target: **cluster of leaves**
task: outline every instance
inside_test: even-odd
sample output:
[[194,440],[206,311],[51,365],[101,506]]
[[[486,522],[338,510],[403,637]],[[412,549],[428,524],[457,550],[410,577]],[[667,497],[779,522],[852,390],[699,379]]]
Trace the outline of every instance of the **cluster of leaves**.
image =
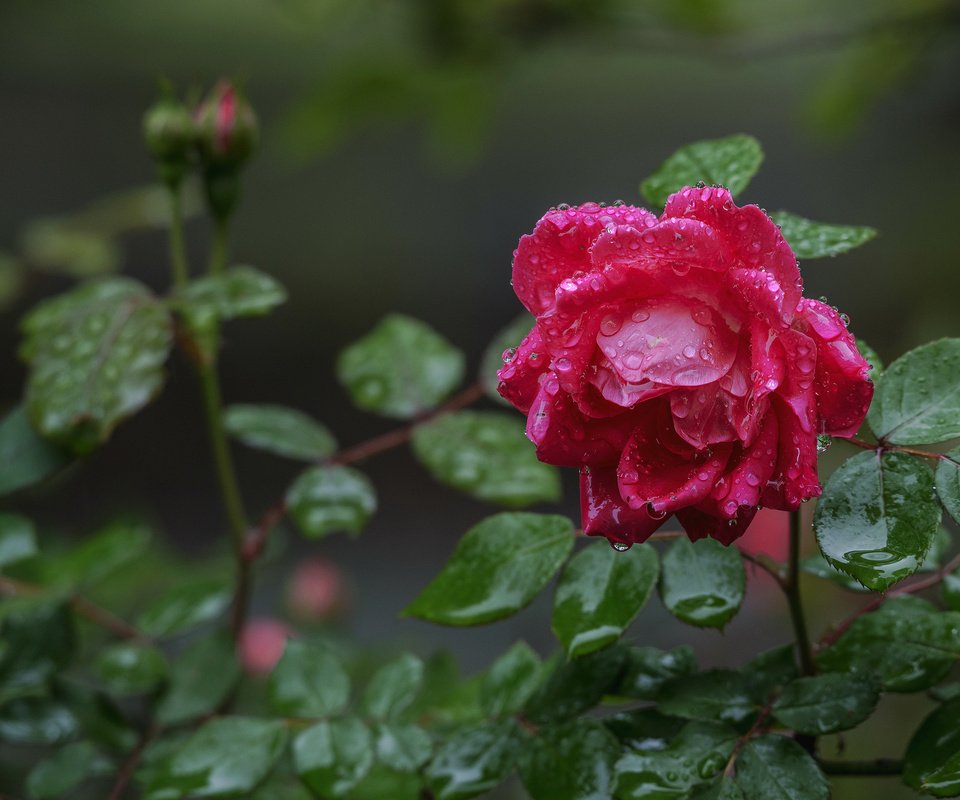
[[[823,637],[814,654],[803,635],[734,669],[700,669],[690,647],[663,650],[624,641],[624,634],[655,591],[668,612],[686,624],[721,629],[738,613],[745,594],[747,558],[768,570],[802,616],[796,570],[708,540],[645,544],[620,553],[602,542],[582,543],[568,518],[516,509],[559,498],[557,471],[538,462],[517,417],[504,411],[465,410],[485,392],[495,400],[500,353],[518,342],[531,323],[524,316],[497,335],[482,363],[479,385],[451,398],[465,376],[465,358],[422,322],[393,314],[340,354],[336,375],[357,407],[405,422],[397,436],[342,451],[326,427],[299,410],[273,405],[234,405],[223,410],[222,428],[244,445],[309,463],[274,510],[268,511],[238,552],[237,584],[224,563],[184,580],[182,569],[160,570],[144,526],[118,522],[64,553],[40,551],[32,521],[12,513],[0,519],[0,653],[0,742],[19,748],[47,747],[25,778],[30,797],[45,798],[113,786],[118,799],[129,780],[150,800],[211,797],[465,800],[494,790],[516,773],[533,800],[827,798],[827,772],[839,767],[817,756],[815,738],[851,729],[868,720],[884,693],[930,692],[941,705],[924,721],[907,748],[901,771],[909,785],[938,797],[960,795],[959,686],[947,680],[960,654],[960,572],[944,560],[951,538],[940,526],[942,505],[956,520],[960,509],[960,454],[917,449],[960,437],[960,340],[943,340],[915,349],[885,369],[873,356],[876,397],[858,444],[866,451],[842,463],[827,484],[814,521],[822,554],[803,563],[805,571],[855,591],[885,591],[919,570],[927,575],[892,591]],[[544,661],[521,641],[478,674],[463,678],[448,654],[424,661],[409,653],[379,664],[351,644],[320,633],[291,640],[266,682],[245,681],[223,621],[232,601],[236,614],[248,563],[283,514],[308,538],[361,531],[377,508],[375,489],[353,462],[409,439],[414,457],[438,480],[477,499],[511,509],[484,519],[463,535],[446,565],[404,613],[443,625],[472,626],[502,619],[523,609],[554,580],[552,627],[560,647]],[[286,295],[274,278],[243,265],[191,281],[165,298],[122,276],[85,283],[28,314],[21,353],[30,367],[24,402],[0,423],[0,493],[31,487],[106,441],[114,427],[156,396],[178,330],[188,356],[206,365],[215,361],[221,322],[269,313]],[[653,205],[679,186],[705,180],[742,191],[763,159],[757,141],[736,135],[678,150],[641,188]],[[871,229],[818,224],[783,212],[775,216],[795,250],[807,258],[837,254],[871,238]],[[142,597],[119,617],[109,612],[111,580],[136,586]],[[942,582],[941,607],[912,594]]]

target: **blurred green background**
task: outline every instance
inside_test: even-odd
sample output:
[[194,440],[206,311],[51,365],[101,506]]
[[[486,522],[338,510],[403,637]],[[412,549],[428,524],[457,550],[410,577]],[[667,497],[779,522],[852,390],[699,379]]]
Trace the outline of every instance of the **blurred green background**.
[[[960,4],[946,0],[875,0],[869,3],[738,0],[173,0],[161,3],[108,0],[3,0],[0,10],[0,186],[0,409],[18,402],[24,372],[16,357],[18,318],[39,299],[69,286],[78,265],[90,273],[115,264],[161,291],[168,283],[162,206],[121,207],[138,229],[110,239],[62,233],[103,229],[103,207],[64,228],[63,217],[152,179],[152,168],[140,145],[140,119],[162,74],[186,92],[227,75],[241,79],[263,122],[263,147],[249,173],[233,236],[233,258],[275,274],[289,288],[291,300],[270,319],[238,323],[229,329],[221,370],[228,401],[287,403],[315,414],[348,445],[391,426],[353,411],[332,376],[334,355],[392,309],[422,318],[464,349],[475,366],[490,336],[520,310],[509,286],[510,253],[550,205],[595,200],[639,202],[638,183],[681,143],[744,131],[762,140],[768,160],[741,200],[791,210],[819,221],[873,225],[881,236],[848,256],[803,265],[808,296],[825,295],[852,318],[852,328],[888,360],[926,339],[958,334],[960,167]],[[467,670],[479,669],[514,638],[523,637],[543,652],[552,647],[546,599],[510,622],[479,630],[442,630],[395,616],[442,564],[459,535],[490,510],[428,481],[401,450],[366,466],[381,495],[381,512],[359,542],[331,539],[310,547],[293,542],[284,562],[317,551],[337,562],[359,587],[347,628],[368,643],[411,642],[423,651],[450,646]],[[193,376],[179,361],[159,402],[119,429],[109,445],[45,490],[17,497],[12,504],[52,531],[80,536],[118,511],[149,515],[176,546],[196,557],[210,552],[223,526]],[[745,609],[722,636],[679,627],[652,601],[632,633],[651,644],[693,643],[705,664],[738,663],[781,640],[787,616],[771,586],[756,578]],[[893,698],[864,731],[848,736],[851,756],[895,755],[925,710]],[[276,501],[298,467],[247,451],[236,451],[249,505],[254,512]],[[816,630],[856,601],[811,578],[806,592]],[[913,796],[890,781],[838,780],[837,798]],[[260,584],[257,611],[271,613],[285,573],[278,567]],[[206,226],[194,221],[187,230],[195,264],[205,256]],[[576,516],[576,486],[568,474],[564,510]]]

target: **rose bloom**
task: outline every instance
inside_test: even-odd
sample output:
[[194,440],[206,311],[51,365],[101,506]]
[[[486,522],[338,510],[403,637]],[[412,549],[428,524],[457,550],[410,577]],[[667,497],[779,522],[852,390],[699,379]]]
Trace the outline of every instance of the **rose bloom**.
[[528,416],[526,432],[544,463],[580,468],[583,527],[586,534],[604,536],[620,549],[646,539],[673,513],[693,540],[708,536],[728,544],[744,533],[760,506],[790,511],[822,491],[817,476],[817,434],[852,436],[861,425],[873,393],[867,365],[836,309],[804,297],[796,258],[773,221],[757,206],[736,207],[726,188],[685,188],[669,198],[662,216],[621,204],[606,208],[595,203],[551,209],[519,244],[514,256],[513,285],[519,299],[537,317],[533,329],[517,348],[506,351],[500,375],[500,394]]
[[247,622],[242,631],[237,644],[237,649],[240,662],[243,668],[247,673],[260,676],[267,676],[281,659],[287,642],[295,633],[289,626],[277,619],[270,617],[256,617]]

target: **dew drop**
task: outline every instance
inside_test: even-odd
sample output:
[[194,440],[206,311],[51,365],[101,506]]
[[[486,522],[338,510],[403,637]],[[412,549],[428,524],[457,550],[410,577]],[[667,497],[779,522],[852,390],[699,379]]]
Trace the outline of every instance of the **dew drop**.
[[611,542],[611,547],[615,550],[619,552],[625,552],[629,550],[631,546],[630,544],[622,542]]

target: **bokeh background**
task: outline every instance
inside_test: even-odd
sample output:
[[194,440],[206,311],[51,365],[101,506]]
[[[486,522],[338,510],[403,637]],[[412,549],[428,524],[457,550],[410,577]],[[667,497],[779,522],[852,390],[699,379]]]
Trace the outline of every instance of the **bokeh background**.
[[[288,303],[269,319],[231,324],[221,363],[228,401],[286,403],[316,415],[348,446],[392,427],[352,409],[332,375],[336,352],[394,309],[423,319],[465,350],[474,369],[490,337],[520,311],[509,285],[510,253],[550,205],[595,200],[639,202],[638,182],[683,142],[740,132],[752,133],[764,143],[767,162],[741,199],[823,221],[872,225],[881,231],[876,241],[846,256],[802,265],[809,296],[825,295],[852,318],[852,329],[889,360],[918,343],[958,332],[960,175],[960,4],[946,0],[874,0],[868,4],[817,0],[321,0],[166,0],[162,3],[106,0],[2,0],[0,24],[0,411],[18,402],[24,373],[16,357],[18,317],[39,299],[68,287],[78,270],[90,273],[116,265],[162,291],[168,281],[162,205],[136,206],[119,237],[105,229],[96,202],[152,181],[152,168],[140,144],[140,118],[164,75],[186,93],[226,75],[241,79],[262,120],[263,148],[250,169],[233,236],[233,257],[275,274],[291,291]],[[431,482],[402,449],[365,464],[380,493],[381,511],[362,538],[305,544],[290,536],[263,573],[255,600],[258,615],[277,612],[292,565],[308,555],[330,560],[353,587],[349,611],[337,624],[373,648],[451,649],[466,672],[482,669],[509,643],[522,636],[543,653],[552,649],[548,596],[511,621],[476,630],[448,630],[398,618],[398,612],[438,570],[461,533],[492,510]],[[148,517],[173,550],[196,560],[217,553],[223,526],[194,378],[181,359],[159,401],[118,429],[109,445],[48,487],[12,498],[6,505],[32,515],[48,534],[79,538],[119,512]],[[744,612],[722,634],[683,627],[651,601],[631,633],[638,641],[663,646],[692,643],[704,665],[735,664],[786,639],[786,608],[764,577],[753,575]],[[893,697],[870,724],[846,738],[850,756],[897,755],[926,708]],[[248,506],[255,513],[276,501],[298,466],[238,448],[237,455]],[[858,601],[813,578],[804,585],[815,631]],[[838,779],[837,798],[912,797],[892,781]],[[782,521],[772,514],[763,520],[760,547],[779,555]],[[187,231],[195,263],[205,257],[206,225],[194,220]],[[568,474],[563,511],[576,516],[576,482]]]

